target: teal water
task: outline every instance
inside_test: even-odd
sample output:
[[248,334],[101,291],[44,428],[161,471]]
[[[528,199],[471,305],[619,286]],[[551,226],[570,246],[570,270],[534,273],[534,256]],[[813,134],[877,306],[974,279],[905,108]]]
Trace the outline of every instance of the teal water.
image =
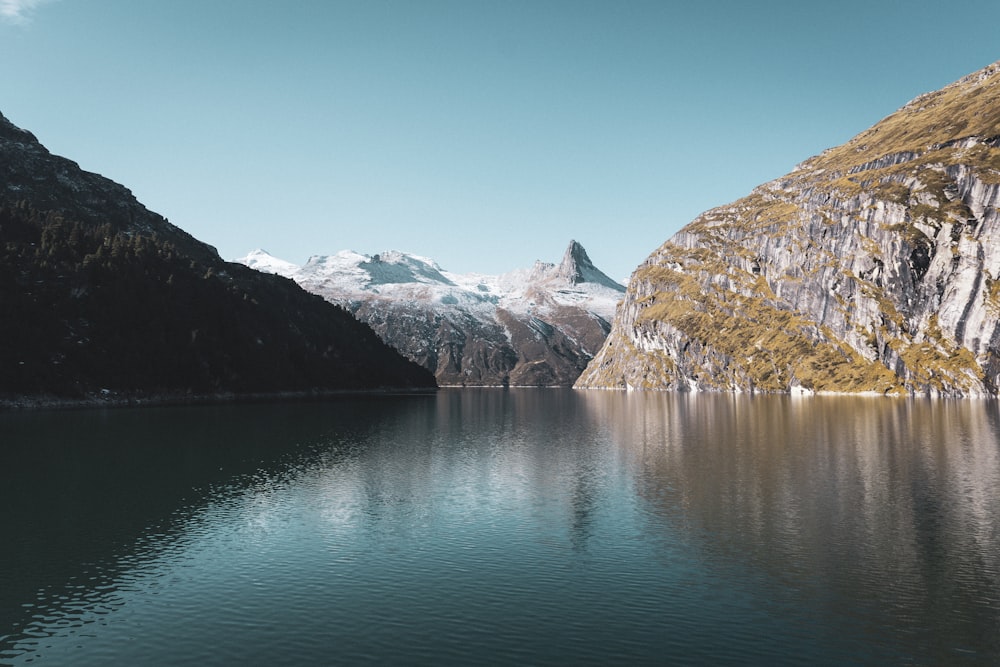
[[329,402],[96,411],[0,413],[0,665],[630,664],[1000,665],[1000,413],[996,402],[916,401],[851,397],[791,398],[523,390],[443,390],[436,395],[341,399]]

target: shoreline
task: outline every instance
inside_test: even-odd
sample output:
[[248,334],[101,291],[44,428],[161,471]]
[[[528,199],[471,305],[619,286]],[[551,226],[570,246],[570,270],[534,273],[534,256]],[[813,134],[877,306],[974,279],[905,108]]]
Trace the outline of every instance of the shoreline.
[[801,388],[793,388],[781,391],[744,390],[738,388],[720,389],[698,389],[660,388],[625,386],[574,386],[573,389],[580,391],[616,392],[641,394],[648,393],[705,394],[743,396],[787,396],[795,398],[824,397],[834,396],[899,399],[958,400],[1000,400],[1000,395],[974,392],[965,394],[933,391],[929,392],[887,392],[865,391],[845,392],[826,390],[817,391]]
[[408,388],[386,387],[382,388],[239,393],[231,392],[222,392],[211,394],[165,393],[143,394],[132,394],[110,391],[73,398],[50,395],[32,395],[0,396],[0,412],[21,410],[118,408],[211,405],[283,401],[289,402],[318,400],[346,397],[435,394],[439,387]]
[[434,394],[441,390],[484,389],[571,389],[575,391],[621,392],[627,394],[656,393],[768,396],[786,396],[797,399],[813,397],[862,397],[878,399],[971,400],[996,400],[1000,397],[986,394],[954,395],[931,393],[913,393],[885,394],[874,392],[795,391],[773,392],[749,392],[728,390],[696,391],[672,389],[639,389],[628,387],[581,387],[558,385],[543,386],[533,385],[441,385],[436,387],[389,387],[366,389],[317,390],[245,393],[225,392],[210,394],[165,393],[145,394],[132,394],[110,391],[72,398],[49,395],[32,395],[0,396],[0,413],[9,411],[56,410],[214,405],[269,402],[305,402],[351,397]]

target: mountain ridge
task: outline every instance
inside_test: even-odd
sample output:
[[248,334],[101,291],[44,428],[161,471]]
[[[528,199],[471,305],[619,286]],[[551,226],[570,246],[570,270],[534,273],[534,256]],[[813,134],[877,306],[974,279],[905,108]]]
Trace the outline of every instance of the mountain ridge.
[[213,261],[219,259],[217,251],[169,222],[166,218],[148,209],[137,200],[128,188],[101,175],[82,169],[77,162],[49,152],[30,131],[19,128],[0,112],[0,147],[3,151],[3,158],[0,162],[0,200],[8,202],[28,201],[40,211],[58,211],[63,215],[90,225],[110,224],[113,230],[128,234],[151,234],[155,231],[160,237],[200,261]]
[[559,265],[538,261],[531,267],[496,275],[451,273],[429,258],[391,250],[370,256],[346,250],[332,255],[312,255],[303,267],[275,258],[258,249],[235,261],[292,278],[307,290],[347,308],[403,354],[434,372],[440,385],[529,386],[571,385],[604,340],[624,288],[595,267],[581,244],[571,240]]
[[0,321],[0,405],[91,403],[111,404],[212,399],[267,395],[315,395],[359,389],[436,387],[431,375],[386,346],[372,331],[343,310],[305,292],[288,280],[224,262],[213,249],[144,207],[127,188],[46,150],[32,133],[16,127],[0,113],[0,305],[5,315]]

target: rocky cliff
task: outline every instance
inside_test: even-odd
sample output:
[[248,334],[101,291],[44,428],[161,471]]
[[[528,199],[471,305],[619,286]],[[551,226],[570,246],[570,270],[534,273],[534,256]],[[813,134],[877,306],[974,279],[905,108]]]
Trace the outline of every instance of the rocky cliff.
[[572,241],[559,264],[538,262],[531,268],[496,276],[450,273],[428,258],[392,251],[370,256],[347,251],[335,255],[312,257],[302,268],[257,250],[238,261],[252,267],[290,277],[308,290],[344,307],[373,328],[385,342],[434,373],[440,385],[495,386],[571,386],[605,340],[624,288],[595,267],[581,244]]
[[248,394],[307,393],[388,387],[433,388],[433,376],[385,345],[372,331],[340,308],[302,290],[291,281],[224,262],[211,247],[195,239],[139,203],[126,188],[46,150],[31,133],[17,128],[0,114],[0,332],[0,405],[27,405],[42,402],[124,402],[146,400],[213,398]]
[[935,92],[922,95],[847,143],[801,163],[792,173],[755,189],[749,196],[701,215],[664,244],[636,269],[605,345],[575,385],[580,387],[767,392],[817,391],[956,396],[996,395],[1000,384],[1000,215],[1000,62]]

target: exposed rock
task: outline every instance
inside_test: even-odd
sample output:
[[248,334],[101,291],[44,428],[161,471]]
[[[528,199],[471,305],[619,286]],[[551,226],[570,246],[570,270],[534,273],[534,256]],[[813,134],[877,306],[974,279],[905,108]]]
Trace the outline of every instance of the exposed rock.
[[1000,191],[1000,69],[999,62],[934,93],[923,95],[844,145],[807,160],[788,175],[761,186],[736,203],[705,212],[658,249],[634,273],[606,344],[578,381],[577,387],[598,387],[765,392],[805,391],[864,392],[952,396],[996,395],[1000,377],[1000,220],[996,211]]
[[559,265],[537,262],[533,268],[496,276],[450,273],[429,259],[394,251],[369,256],[347,251],[332,256],[312,257],[303,268],[275,258],[260,250],[238,260],[250,267],[291,277],[306,289],[344,307],[373,328],[387,343],[434,373],[440,385],[497,386],[571,386],[607,337],[616,306],[625,288],[597,269],[580,243],[572,241]]

